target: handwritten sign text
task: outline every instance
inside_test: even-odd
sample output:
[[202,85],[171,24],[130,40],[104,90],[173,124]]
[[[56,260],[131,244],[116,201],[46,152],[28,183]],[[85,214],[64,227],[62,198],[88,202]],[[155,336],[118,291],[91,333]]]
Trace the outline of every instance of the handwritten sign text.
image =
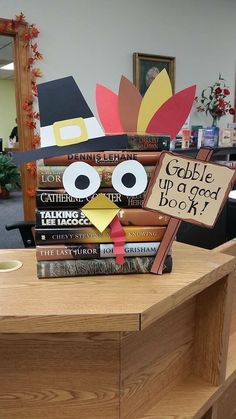
[[206,162],[202,162],[195,159],[181,157],[170,153],[163,153],[156,169],[145,198],[144,208],[160,211],[170,216],[194,223],[204,225],[208,227],[213,227],[222,205],[227,198],[229,192],[232,188],[232,184],[235,173],[235,171],[227,167]]

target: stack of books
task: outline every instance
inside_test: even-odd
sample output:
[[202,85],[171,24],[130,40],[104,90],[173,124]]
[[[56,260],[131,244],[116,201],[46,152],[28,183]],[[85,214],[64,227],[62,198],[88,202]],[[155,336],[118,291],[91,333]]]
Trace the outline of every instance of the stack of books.
[[[142,205],[145,192],[136,196],[126,196],[121,194],[114,189],[112,183],[112,173],[118,163],[128,160],[138,160],[143,166],[149,180],[159,159],[160,154],[159,149],[169,148],[169,137],[157,136],[145,136],[148,147],[144,147],[144,136],[129,136],[130,148],[134,147],[136,150],[92,152],[74,154],[48,158],[38,164],[37,170],[36,219],[36,228],[35,232],[36,240],[37,270],[38,278],[84,276],[104,274],[149,273],[167,224],[170,218],[162,214],[142,209]],[[102,193],[118,206],[120,210],[117,215],[125,233],[125,264],[117,264],[114,252],[114,246],[108,226],[101,234],[80,209],[94,197]],[[99,190],[93,195],[83,199],[70,196],[63,188],[62,178],[66,168],[72,163],[82,161],[94,166],[100,177],[101,183]],[[172,256],[168,255],[165,262],[164,272],[170,272],[172,268]],[[142,150],[137,150],[138,145]]]

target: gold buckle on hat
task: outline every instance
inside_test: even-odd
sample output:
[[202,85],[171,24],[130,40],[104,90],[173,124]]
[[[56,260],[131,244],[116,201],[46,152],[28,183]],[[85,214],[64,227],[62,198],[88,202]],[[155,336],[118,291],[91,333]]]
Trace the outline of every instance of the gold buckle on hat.
[[[60,146],[64,146],[78,143],[83,142],[88,140],[88,134],[84,119],[80,117],[81,118],[74,118],[66,120],[60,121],[55,122],[53,125],[53,129],[56,145]],[[65,128],[70,126],[78,126],[80,129],[81,134],[77,137],[67,138],[69,139],[63,139],[61,135],[61,128]]]

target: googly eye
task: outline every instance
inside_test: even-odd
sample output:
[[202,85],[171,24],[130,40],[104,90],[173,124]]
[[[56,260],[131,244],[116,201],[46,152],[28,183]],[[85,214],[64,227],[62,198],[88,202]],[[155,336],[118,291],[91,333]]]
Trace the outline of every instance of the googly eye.
[[133,196],[141,194],[146,188],[147,184],[147,175],[145,170],[141,163],[134,160],[128,160],[130,161],[125,161],[117,165],[113,172],[112,177],[112,184],[115,189],[121,194],[129,196]]
[[85,198],[95,193],[99,189],[101,181],[98,173],[95,168],[84,162],[74,162],[68,166],[64,172],[62,181],[64,188],[68,194],[75,198]]

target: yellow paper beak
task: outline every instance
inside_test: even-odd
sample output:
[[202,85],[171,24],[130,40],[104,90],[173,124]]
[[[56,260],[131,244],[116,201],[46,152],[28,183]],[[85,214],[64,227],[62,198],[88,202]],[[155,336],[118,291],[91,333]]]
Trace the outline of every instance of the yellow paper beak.
[[81,210],[83,213],[100,232],[103,232],[105,229],[111,222],[117,214],[119,212],[120,208],[104,195],[99,193],[98,195],[81,208]]

